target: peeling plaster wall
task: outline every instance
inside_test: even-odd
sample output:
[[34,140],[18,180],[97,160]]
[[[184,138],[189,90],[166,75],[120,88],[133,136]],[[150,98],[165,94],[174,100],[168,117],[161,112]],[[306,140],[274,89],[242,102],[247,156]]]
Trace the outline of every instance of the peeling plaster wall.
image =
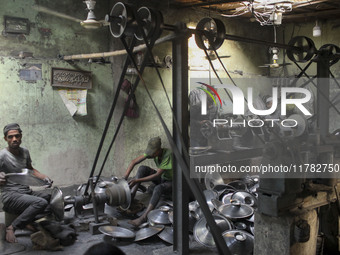
[[[102,65],[80,61],[69,63],[58,59],[58,54],[65,55],[108,51],[108,41],[109,35],[107,27],[96,30],[87,30],[81,27],[79,23],[38,12],[31,8],[35,3],[80,19],[86,18],[86,7],[83,2],[67,1],[38,1],[29,0],[25,1],[1,0],[0,18],[3,20],[4,15],[29,19],[30,25],[30,33],[26,35],[7,34],[3,32],[4,28],[3,22],[0,22],[0,29],[2,33],[0,40],[0,122],[1,129],[6,123],[15,122],[21,125],[23,132],[23,147],[27,147],[30,151],[34,167],[51,177],[57,186],[62,185],[78,184],[86,181],[90,173],[95,155],[114,94],[115,85],[111,78],[115,73],[109,64]],[[88,90],[87,99],[87,116],[77,116],[71,117],[56,88],[51,87],[51,67],[64,68],[92,72],[92,89]],[[19,70],[31,64],[42,64],[42,79],[31,82],[19,79]],[[96,11],[97,17],[103,17],[108,7],[108,1],[97,1]],[[103,174],[112,175],[112,161],[108,161],[104,170]],[[22,58],[18,57],[19,52],[31,52],[34,57]],[[3,139],[0,145],[3,149],[7,145]],[[105,143],[103,150],[109,147]]]

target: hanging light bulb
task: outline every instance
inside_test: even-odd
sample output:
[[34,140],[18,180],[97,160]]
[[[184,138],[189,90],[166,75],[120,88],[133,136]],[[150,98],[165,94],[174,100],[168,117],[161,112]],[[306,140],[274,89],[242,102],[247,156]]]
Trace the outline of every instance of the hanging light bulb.
[[321,36],[321,28],[318,24],[318,21],[316,19],[316,24],[313,28],[313,37],[317,37]]

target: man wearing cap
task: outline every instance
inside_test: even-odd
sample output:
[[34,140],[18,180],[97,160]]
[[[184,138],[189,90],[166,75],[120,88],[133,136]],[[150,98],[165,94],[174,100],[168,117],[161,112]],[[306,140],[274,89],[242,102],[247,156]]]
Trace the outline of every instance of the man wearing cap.
[[129,222],[131,225],[138,226],[145,222],[147,218],[147,214],[154,209],[159,201],[162,194],[171,194],[172,190],[172,179],[173,175],[172,168],[172,154],[171,150],[161,147],[161,140],[158,136],[149,140],[147,147],[144,154],[132,160],[128,167],[124,176],[125,180],[128,178],[135,165],[140,163],[146,159],[153,158],[157,168],[153,169],[147,166],[143,165],[139,167],[137,172],[136,177],[129,181],[129,185],[131,189],[131,196],[133,201],[139,186],[143,182],[153,181],[156,185],[154,189],[148,206],[145,212],[138,218]]
[[29,169],[35,177],[45,180],[47,186],[51,186],[52,182],[47,176],[34,169],[31,163],[30,153],[26,148],[20,147],[22,136],[22,131],[19,125],[15,123],[4,126],[4,140],[8,143],[8,147],[0,151],[0,185],[2,202],[4,211],[9,213],[19,215],[11,224],[12,225],[6,227],[6,240],[11,243],[17,242],[16,238],[14,233],[16,229],[24,229],[28,224],[32,223],[37,215],[43,213],[49,203],[50,195],[42,192],[32,191],[29,186],[10,182],[6,180],[6,173],[17,173],[22,172],[22,169]]

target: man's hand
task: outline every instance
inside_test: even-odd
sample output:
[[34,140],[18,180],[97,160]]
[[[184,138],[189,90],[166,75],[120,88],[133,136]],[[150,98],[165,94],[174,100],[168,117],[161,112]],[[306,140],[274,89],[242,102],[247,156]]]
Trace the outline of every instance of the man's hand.
[[50,188],[52,186],[53,182],[49,177],[45,177],[47,178],[44,178],[44,180],[46,184],[43,186],[46,188]]
[[138,182],[139,184],[139,179],[133,179],[129,181],[129,185],[130,189],[134,187]]
[[0,172],[0,185],[5,185],[6,181],[6,177],[4,172]]

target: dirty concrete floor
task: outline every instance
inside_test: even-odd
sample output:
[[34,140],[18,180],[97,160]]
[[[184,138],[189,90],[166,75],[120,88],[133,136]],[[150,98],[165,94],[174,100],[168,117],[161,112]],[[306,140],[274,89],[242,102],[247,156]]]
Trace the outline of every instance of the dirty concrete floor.
[[[5,241],[0,241],[0,254],[3,255],[15,254],[19,255],[23,254],[32,255],[56,255],[67,254],[82,255],[90,247],[95,244],[103,242],[105,235],[103,234],[93,235],[88,231],[77,232],[78,234],[76,242],[72,245],[64,247],[61,251],[34,250],[30,237],[30,232],[26,230],[17,230],[16,235],[19,243],[14,244],[10,244]],[[173,251],[173,247],[171,244],[167,243],[156,235],[152,237],[138,242],[129,241],[120,239],[110,239],[109,241],[117,246],[128,255],[142,254],[145,255],[167,255],[178,254]],[[136,232],[136,230],[131,225],[127,223],[130,219],[116,210],[115,208],[106,206],[105,213],[118,219],[118,226],[119,226],[128,228]],[[195,241],[192,235],[190,235],[190,254],[214,255],[218,253],[216,249],[208,249]],[[148,199],[145,194],[137,194],[136,198],[143,203]],[[0,212],[0,222],[4,222],[4,212]],[[107,236],[104,240],[107,241]]]

